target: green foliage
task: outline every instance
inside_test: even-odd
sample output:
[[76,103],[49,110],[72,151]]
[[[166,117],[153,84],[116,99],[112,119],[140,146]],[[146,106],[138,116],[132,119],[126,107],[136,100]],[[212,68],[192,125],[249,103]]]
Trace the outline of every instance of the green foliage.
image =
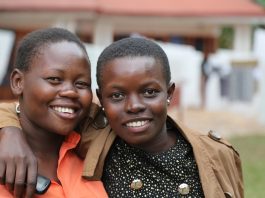
[[256,0],[256,2],[264,7],[265,7],[265,0]]
[[219,38],[219,48],[228,49],[232,49],[233,47],[234,31],[232,27],[224,27],[221,32],[221,34]]
[[245,137],[237,137],[233,138],[230,140],[231,142],[238,151],[240,154],[242,162],[243,168],[244,181],[245,191],[245,197],[248,198],[259,198],[264,197],[265,172],[265,136],[247,136]]

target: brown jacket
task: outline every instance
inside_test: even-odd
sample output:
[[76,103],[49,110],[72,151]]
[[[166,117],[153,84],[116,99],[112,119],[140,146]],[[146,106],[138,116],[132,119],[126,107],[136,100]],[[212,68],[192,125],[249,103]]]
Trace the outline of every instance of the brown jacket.
[[[232,146],[232,145],[225,140],[219,137],[211,131],[208,135],[201,134],[179,123],[177,124],[173,119],[169,118],[176,128],[178,128],[186,139],[192,146],[194,154],[196,160],[203,189],[206,198],[223,198],[227,197],[242,198],[244,197],[243,188],[243,179],[240,159],[238,154]],[[90,180],[100,180],[102,173],[105,159],[112,144],[115,139],[116,135],[106,123],[101,111],[97,105],[93,104],[88,117],[81,125],[81,133],[82,137],[78,152],[81,157],[85,157],[85,164],[82,176]],[[0,107],[0,128],[7,126],[18,126],[17,119],[14,113],[14,104],[5,105],[1,104]]]

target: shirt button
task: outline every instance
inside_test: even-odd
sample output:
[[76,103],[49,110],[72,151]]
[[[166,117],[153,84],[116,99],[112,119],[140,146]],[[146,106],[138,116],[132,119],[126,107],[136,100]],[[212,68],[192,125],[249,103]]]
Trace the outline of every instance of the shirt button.
[[134,179],[131,184],[131,186],[130,184],[131,189],[136,190],[138,190],[142,188],[143,184],[143,182],[139,179]]
[[188,184],[184,183],[180,184],[178,188],[178,192],[182,195],[187,195],[189,193],[190,189]]

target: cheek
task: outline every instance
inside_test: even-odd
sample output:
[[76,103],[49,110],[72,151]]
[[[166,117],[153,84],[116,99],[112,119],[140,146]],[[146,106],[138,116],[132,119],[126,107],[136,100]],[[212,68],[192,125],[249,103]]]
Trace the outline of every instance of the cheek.
[[23,91],[23,95],[29,95],[39,97],[45,97],[54,94],[55,91],[56,93],[56,90],[42,79],[40,78],[32,78],[28,77],[30,78],[26,80],[24,86],[25,86]]
[[24,92],[23,90],[23,96],[26,101],[27,99],[27,102],[32,102],[33,104],[35,103],[42,102],[46,101],[46,102],[50,100],[56,95],[56,91],[47,87],[43,87],[43,85],[40,89],[40,86],[37,85],[35,86],[27,89],[27,87]]
[[42,119],[46,114],[47,108],[47,104],[54,98],[54,94],[51,93],[51,91],[44,89],[40,89],[36,84],[36,88],[35,86],[27,89],[23,92],[23,97],[21,101],[21,102],[24,107],[25,114],[26,114],[28,118],[31,118],[31,120],[38,119]]
[[113,122],[113,124],[114,124],[116,123],[112,121],[114,121],[118,120],[120,115],[122,114],[122,109],[121,105],[115,105],[103,103],[104,109],[105,109],[105,113],[110,123],[111,122]]
[[165,99],[163,98],[161,99],[159,99],[148,103],[149,108],[153,113],[154,114],[167,114],[167,104]]
[[82,90],[84,91],[80,91],[79,94],[80,100],[84,108],[87,108],[91,105],[93,96],[92,95],[92,91],[90,90]]

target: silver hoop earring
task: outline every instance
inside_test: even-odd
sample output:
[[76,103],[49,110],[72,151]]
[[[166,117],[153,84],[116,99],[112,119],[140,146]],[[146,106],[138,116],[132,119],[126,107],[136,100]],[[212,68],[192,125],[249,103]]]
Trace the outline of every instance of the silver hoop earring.
[[15,109],[17,114],[20,114],[21,110],[20,112],[20,105],[21,104],[17,103]]

